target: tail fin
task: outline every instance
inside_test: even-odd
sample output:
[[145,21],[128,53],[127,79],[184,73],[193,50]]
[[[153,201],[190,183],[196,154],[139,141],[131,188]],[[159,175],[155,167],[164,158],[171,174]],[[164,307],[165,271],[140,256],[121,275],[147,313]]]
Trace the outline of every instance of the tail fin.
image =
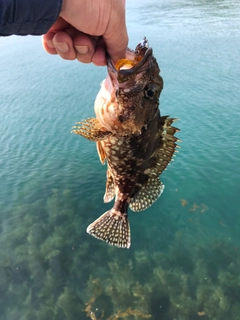
[[96,220],[88,226],[87,231],[89,234],[101,240],[105,241],[111,245],[123,248],[129,248],[131,243],[130,240],[130,226],[128,221],[128,217],[126,213],[121,213],[115,209],[111,209],[102,215]]

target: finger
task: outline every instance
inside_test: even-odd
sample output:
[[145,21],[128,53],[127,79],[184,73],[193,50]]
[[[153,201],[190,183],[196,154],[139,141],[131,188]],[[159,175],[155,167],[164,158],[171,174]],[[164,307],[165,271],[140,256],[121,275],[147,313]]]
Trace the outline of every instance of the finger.
[[77,56],[77,60],[83,63],[90,63],[92,62],[92,58],[95,52],[95,48],[97,44],[98,38],[99,37],[91,37],[87,35],[82,33],[83,34],[78,34],[78,35],[74,37],[73,42],[74,47],[76,51]]
[[[49,31],[48,33],[42,36],[42,43],[44,50],[51,54],[58,54],[58,53],[54,45],[53,41],[54,35],[55,37],[56,32],[51,32]],[[76,36],[77,34],[82,33],[72,27],[69,27],[64,30],[64,32],[66,32],[72,38]],[[60,41],[60,43],[62,39],[63,41],[65,40],[61,38]],[[62,37],[61,35],[60,37]]]
[[65,20],[60,17],[59,17],[49,30],[47,33],[42,36],[42,44],[45,51],[51,54],[57,54],[57,52],[52,41],[53,38],[56,33],[62,30],[64,30],[70,25]]
[[60,31],[62,32],[57,32],[54,36],[52,40],[54,46],[57,52],[61,57],[62,58],[66,60],[72,60],[76,59],[76,52],[73,46],[73,42],[71,36],[66,32]]
[[95,53],[92,58],[92,62],[97,66],[106,66],[107,62],[106,59],[106,51],[105,49],[101,47],[97,47]]
[[107,64],[106,57],[106,46],[104,41],[102,37],[99,40],[95,49],[95,52],[92,58],[92,62],[97,66],[105,66]]
[[47,52],[51,54],[57,54],[57,52],[55,48],[52,40],[55,34],[54,32],[48,32],[48,33],[42,36],[42,43],[43,47],[45,50]]
[[125,57],[128,41],[128,36],[126,27],[125,14],[125,0],[116,0],[112,2],[112,11],[109,24],[107,29],[103,37],[106,44],[107,51],[115,64],[119,60]]

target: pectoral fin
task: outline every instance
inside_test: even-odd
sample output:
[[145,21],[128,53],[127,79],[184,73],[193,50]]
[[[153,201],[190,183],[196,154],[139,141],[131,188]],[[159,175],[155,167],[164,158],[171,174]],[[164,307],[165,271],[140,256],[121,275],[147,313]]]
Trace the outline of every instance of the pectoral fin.
[[73,127],[72,133],[78,134],[89,140],[94,141],[99,141],[103,140],[107,137],[111,135],[112,133],[108,131],[103,127],[101,125],[97,119],[95,118],[90,118],[77,123],[78,125]]

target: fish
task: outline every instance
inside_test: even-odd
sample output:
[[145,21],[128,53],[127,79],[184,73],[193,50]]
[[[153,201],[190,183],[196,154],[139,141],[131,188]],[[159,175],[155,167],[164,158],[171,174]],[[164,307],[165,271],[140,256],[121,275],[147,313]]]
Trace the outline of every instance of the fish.
[[124,59],[119,60],[115,65],[109,56],[107,56],[107,77],[101,84],[101,88],[96,97],[94,108],[96,117],[77,122],[73,128],[72,132],[96,143],[98,154],[102,164],[107,164],[106,179],[106,190],[103,199],[106,204],[115,198],[113,207],[88,226],[87,233],[114,246],[121,248],[129,248],[131,244],[130,226],[128,215],[128,209],[137,212],[147,209],[157,200],[164,190],[164,186],[159,177],[171,160],[178,146],[176,142],[180,141],[174,134],[181,130],[171,125],[178,119],[160,115],[159,99],[163,86],[163,81],[157,61],[153,54],[153,50],[150,46],[145,36],[137,45],[134,50],[128,48]]

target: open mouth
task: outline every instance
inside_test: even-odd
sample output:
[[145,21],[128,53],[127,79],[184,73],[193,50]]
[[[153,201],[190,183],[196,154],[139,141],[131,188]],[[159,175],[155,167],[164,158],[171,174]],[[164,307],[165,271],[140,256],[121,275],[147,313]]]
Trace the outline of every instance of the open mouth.
[[148,42],[146,38],[145,38],[136,46],[135,50],[132,50],[128,49],[126,53],[126,57],[125,59],[121,59],[114,65],[111,60],[112,59],[108,59],[108,65],[114,73],[116,73],[121,77],[125,77],[130,76],[139,72],[142,68],[148,59],[152,54],[152,48],[148,48]]

